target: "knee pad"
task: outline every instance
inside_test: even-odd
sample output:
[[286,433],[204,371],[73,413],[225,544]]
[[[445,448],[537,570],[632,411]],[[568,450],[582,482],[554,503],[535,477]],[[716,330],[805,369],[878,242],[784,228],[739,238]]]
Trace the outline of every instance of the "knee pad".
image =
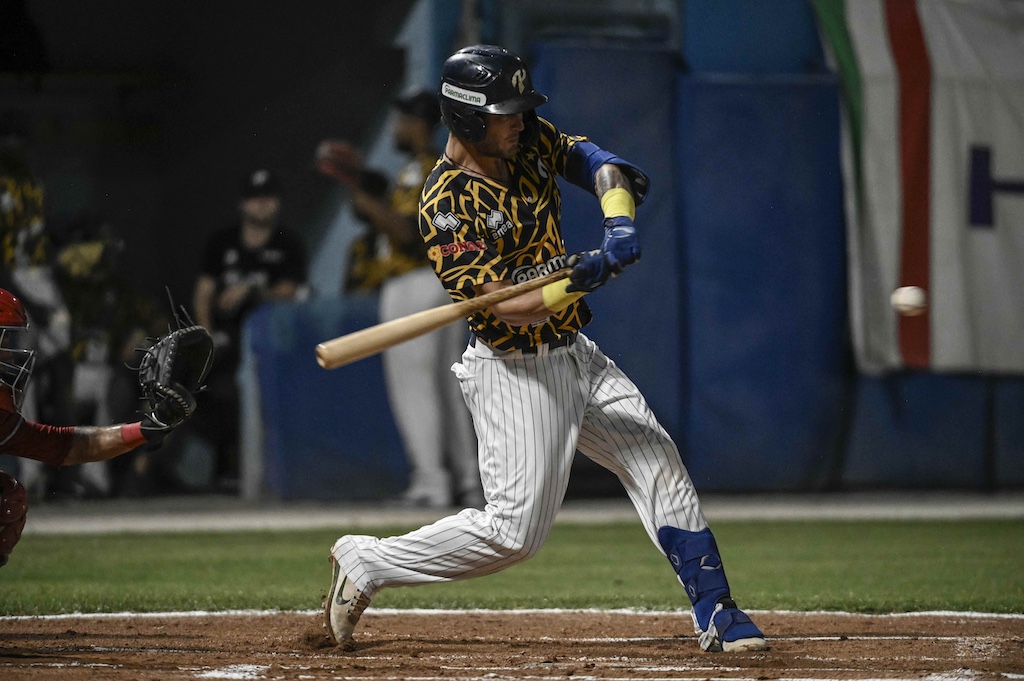
[[667,526],[658,529],[658,540],[673,567],[693,606],[696,618],[703,623],[708,622],[719,599],[729,596],[729,587],[722,562],[716,542],[710,530],[706,528],[698,533]]
[[26,489],[15,478],[0,470],[0,567],[6,564],[11,552],[20,539],[26,520],[28,505]]

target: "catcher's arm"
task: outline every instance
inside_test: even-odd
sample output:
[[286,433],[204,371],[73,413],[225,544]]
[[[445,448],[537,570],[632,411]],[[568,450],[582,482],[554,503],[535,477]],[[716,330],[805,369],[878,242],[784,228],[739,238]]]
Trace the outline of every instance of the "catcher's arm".
[[141,422],[104,427],[88,426],[76,426],[73,433],[71,445],[62,465],[67,466],[110,459],[132,450],[145,441],[140,430]]
[[160,446],[167,434],[189,419],[196,409],[196,401],[192,393],[178,383],[161,390],[153,389],[153,397],[148,399],[147,410],[140,421],[107,427],[91,426],[76,426],[71,429],[71,443],[61,466],[67,466],[110,459],[130,451],[146,443],[152,448]]
[[180,420],[173,426],[158,426],[145,417],[141,421],[105,427],[91,426],[77,426],[73,427],[72,440],[68,452],[61,465],[68,466],[111,459],[135,449],[141,445],[148,444],[154,448],[160,445],[163,439],[173,428],[187,420],[188,416],[182,414]]

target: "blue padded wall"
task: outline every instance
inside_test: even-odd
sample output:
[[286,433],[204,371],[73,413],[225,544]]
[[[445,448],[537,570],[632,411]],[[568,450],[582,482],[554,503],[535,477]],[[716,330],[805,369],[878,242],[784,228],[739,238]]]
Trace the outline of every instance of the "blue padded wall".
[[682,23],[681,46],[687,68],[693,73],[779,74],[821,73],[826,69],[812,7],[806,0],[681,0]]
[[315,348],[319,342],[378,323],[376,297],[314,300],[298,304],[265,305],[248,319],[252,348],[256,356],[264,430],[264,483],[269,495],[282,499],[374,499],[396,495],[406,487],[408,471],[403,449],[388,406],[379,354],[328,372],[316,363]]
[[686,462],[699,489],[794,489],[819,478],[839,443],[842,428],[841,399],[846,378],[845,248],[839,163],[839,120],[837,84],[832,77],[774,77],[770,78],[681,76],[678,87],[677,146],[680,245],[684,287],[688,372]]
[[[669,433],[677,439],[681,436],[679,327],[680,311],[678,292],[681,273],[676,258],[676,208],[673,186],[671,138],[676,61],[674,55],[660,50],[626,49],[608,45],[568,42],[539,44],[531,56],[533,84],[541,93],[551,93],[550,101],[538,108],[538,115],[549,119],[565,133],[587,135],[594,143],[641,167],[652,178],[649,198],[638,208],[636,222],[643,248],[641,261],[627,270],[622,276],[586,298],[596,318],[585,330],[634,380]],[[598,247],[603,237],[602,215],[596,198],[567,182],[562,182],[564,238],[570,253]]]
[[1024,407],[1024,377],[989,377],[993,392],[993,426],[992,451],[994,486],[1024,487]]
[[985,487],[988,483],[986,448],[991,386],[988,379],[920,373],[903,373],[881,377],[859,376],[856,407],[843,477],[844,486],[851,487]]

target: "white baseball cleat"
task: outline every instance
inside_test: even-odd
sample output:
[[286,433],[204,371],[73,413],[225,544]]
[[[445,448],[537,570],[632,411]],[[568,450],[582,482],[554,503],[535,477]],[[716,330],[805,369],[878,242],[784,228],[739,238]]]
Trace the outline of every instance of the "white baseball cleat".
[[359,590],[349,579],[332,554],[330,560],[333,572],[331,585],[324,604],[326,630],[332,643],[339,646],[348,646],[351,642],[354,629],[366,607],[369,605],[371,598]]

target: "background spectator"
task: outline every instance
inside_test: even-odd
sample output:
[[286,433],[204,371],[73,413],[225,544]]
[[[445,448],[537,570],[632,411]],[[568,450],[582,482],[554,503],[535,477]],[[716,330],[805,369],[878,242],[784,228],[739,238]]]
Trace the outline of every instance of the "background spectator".
[[292,300],[304,294],[307,268],[307,255],[301,237],[281,222],[282,189],[278,178],[267,169],[258,169],[243,177],[237,220],[211,237],[206,245],[194,291],[193,305],[196,322],[206,327],[215,338],[216,352],[209,380],[209,391],[202,412],[192,422],[197,432],[213,446],[216,452],[216,476],[222,491],[236,491],[238,483],[239,399],[236,377],[240,356],[241,329],[248,314],[263,302]]

